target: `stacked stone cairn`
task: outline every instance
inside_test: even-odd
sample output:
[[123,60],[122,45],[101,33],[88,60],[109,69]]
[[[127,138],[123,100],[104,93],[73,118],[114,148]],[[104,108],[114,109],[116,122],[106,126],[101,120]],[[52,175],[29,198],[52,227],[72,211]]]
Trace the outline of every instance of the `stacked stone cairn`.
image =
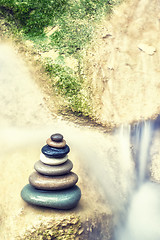
[[58,209],[70,209],[76,207],[81,197],[81,190],[76,184],[78,180],[78,176],[70,170],[74,167],[72,163],[68,158],[68,154],[70,151],[69,147],[61,134],[57,133],[52,135],[46,142],[48,144],[42,147],[40,156],[40,160],[35,163],[34,167],[36,171],[32,173],[29,177],[29,183],[22,189],[21,194],[22,199],[30,204]]

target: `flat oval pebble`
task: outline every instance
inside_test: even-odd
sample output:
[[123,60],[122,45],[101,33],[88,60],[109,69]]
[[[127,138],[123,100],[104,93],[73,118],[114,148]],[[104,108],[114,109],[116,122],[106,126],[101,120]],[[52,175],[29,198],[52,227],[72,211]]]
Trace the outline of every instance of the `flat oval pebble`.
[[48,157],[53,158],[61,158],[63,157],[70,152],[70,149],[68,145],[66,143],[65,147],[61,148],[57,148],[46,145],[42,147],[41,152],[42,150],[42,153]]
[[42,152],[40,155],[40,159],[44,164],[51,165],[58,165],[62,164],[68,160],[68,155],[66,155],[62,158],[50,158],[46,157]]
[[62,148],[65,147],[66,143],[66,142],[63,138],[62,142],[56,142],[51,140],[51,138],[49,138],[49,140],[48,138],[46,142],[47,144],[48,145],[52,147],[58,148]]
[[58,133],[51,135],[51,137],[50,137],[52,141],[59,142],[61,142],[63,139],[63,135],[62,135]]
[[76,185],[71,188],[65,190],[53,191],[44,191],[36,189],[29,184],[28,184],[22,189],[21,194],[21,196],[23,200],[30,204],[57,209],[62,210],[68,210],[73,208],[76,207],[81,197],[81,191],[79,187],[77,186]]
[[69,173],[73,167],[73,163],[68,159],[66,162],[60,165],[54,166],[47,165],[45,164],[41,161],[40,160],[36,162],[34,166],[35,170],[41,174],[51,176],[63,175]]
[[78,179],[78,177],[75,173],[71,172],[65,175],[59,176],[46,176],[42,175],[37,172],[33,172],[29,177],[29,183],[34,187],[38,189],[45,190],[58,190],[65,189],[69,188],[73,186],[77,183]]

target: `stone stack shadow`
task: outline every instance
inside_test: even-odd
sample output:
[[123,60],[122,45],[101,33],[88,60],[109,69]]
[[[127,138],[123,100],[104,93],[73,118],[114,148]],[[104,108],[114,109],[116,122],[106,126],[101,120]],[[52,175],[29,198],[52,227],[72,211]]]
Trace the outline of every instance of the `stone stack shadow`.
[[46,142],[48,144],[42,147],[40,156],[40,160],[35,163],[34,168],[36,171],[32,173],[29,177],[29,183],[22,189],[21,194],[22,199],[30,204],[58,209],[71,209],[76,207],[81,197],[81,190],[76,184],[78,181],[78,177],[75,173],[71,171],[73,167],[73,163],[68,159],[68,154],[70,151],[69,147],[61,134],[57,133],[52,135]]

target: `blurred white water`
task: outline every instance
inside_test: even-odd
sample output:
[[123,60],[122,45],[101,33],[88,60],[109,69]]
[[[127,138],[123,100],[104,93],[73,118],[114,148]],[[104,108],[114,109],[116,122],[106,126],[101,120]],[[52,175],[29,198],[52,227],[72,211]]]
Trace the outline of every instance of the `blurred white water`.
[[131,200],[129,204],[128,210],[125,219],[124,225],[120,225],[116,233],[116,239],[119,240],[159,240],[160,238],[160,201],[159,203],[160,195],[160,187],[159,185],[154,183],[146,182],[134,193]]
[[[129,198],[128,197],[128,202],[125,206],[125,211],[121,212],[120,218],[118,226],[115,231],[115,240],[159,240],[160,238],[160,185],[156,183],[150,182],[150,174],[151,152],[151,147],[153,142],[154,134],[154,121],[145,121],[137,124],[133,127],[132,132],[128,131],[128,136],[131,136],[133,147],[133,159],[135,162],[135,166],[134,181],[133,185],[135,186]],[[127,149],[128,145],[127,143],[126,147]],[[126,148],[126,152],[128,151]]]
[[[138,158],[139,167],[137,175],[138,184],[140,185],[143,184],[144,181],[148,170],[147,168],[148,166],[148,162],[150,147],[152,132],[152,125],[150,121],[146,121],[148,122],[144,122],[142,127],[143,128],[138,131],[138,135],[139,139],[138,140],[139,144],[138,149],[139,147],[139,156],[137,156]],[[141,135],[140,137],[139,131],[141,131]]]

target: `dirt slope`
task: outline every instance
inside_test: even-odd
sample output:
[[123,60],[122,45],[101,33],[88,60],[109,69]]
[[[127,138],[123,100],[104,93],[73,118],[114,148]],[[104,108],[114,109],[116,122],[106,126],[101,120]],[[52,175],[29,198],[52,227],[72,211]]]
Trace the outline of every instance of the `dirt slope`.
[[42,96],[40,90],[34,81],[33,75],[31,78],[31,72],[27,67],[26,63],[24,62],[20,56],[17,56],[17,51],[12,45],[8,43],[2,42],[0,45],[0,80],[1,84],[0,91],[0,105],[1,109],[0,116],[0,120],[1,126],[5,127],[11,126],[24,127],[32,125],[36,126],[46,122],[47,121],[51,121],[51,117],[47,108],[45,104]]
[[159,13],[160,7],[160,0],[136,0],[134,1],[126,1],[114,11],[110,20],[103,20],[97,30],[92,46],[86,53],[86,73],[90,80],[89,84],[91,85],[94,110],[98,121],[104,124],[110,122],[116,123],[129,122],[150,117],[160,111],[160,64],[159,60],[160,56],[160,43],[159,39],[160,33],[160,17]]

